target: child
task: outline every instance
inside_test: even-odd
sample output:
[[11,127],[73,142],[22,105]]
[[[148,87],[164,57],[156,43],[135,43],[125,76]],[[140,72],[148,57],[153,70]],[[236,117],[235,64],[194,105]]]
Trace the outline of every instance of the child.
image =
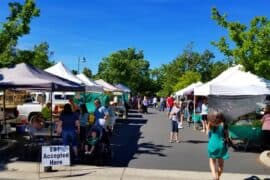
[[[85,152],[85,154],[89,155],[93,154],[93,153],[95,149],[96,144],[97,146],[98,139],[97,135],[97,131],[93,130],[92,131],[88,133],[88,135],[86,139]],[[89,147],[90,145],[91,149],[89,151]]]

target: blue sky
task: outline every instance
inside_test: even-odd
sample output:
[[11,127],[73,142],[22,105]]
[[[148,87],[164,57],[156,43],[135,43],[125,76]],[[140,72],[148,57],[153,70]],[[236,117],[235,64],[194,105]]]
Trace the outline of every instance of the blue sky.
[[[177,55],[181,54],[183,50],[190,42],[194,42],[195,50],[201,52],[208,49],[214,53],[218,59],[224,58],[215,47],[210,44],[211,41],[217,40],[222,36],[226,35],[226,31],[219,27],[211,18],[211,7],[217,7],[220,12],[228,14],[228,19],[234,21],[238,21],[242,23],[248,23],[253,17],[262,15],[270,18],[270,13],[269,9],[270,1],[266,0],[246,1],[248,0],[143,0],[78,0],[74,1],[62,0],[37,0],[37,6],[41,9],[41,13],[40,17],[34,19],[31,25],[31,33],[20,39],[18,47],[24,49],[31,49],[34,45],[44,41],[48,42],[50,46],[50,50],[54,52],[52,59],[63,62],[71,69],[77,69],[77,65],[78,57],[84,56],[88,62],[80,64],[81,69],[86,66],[96,73],[100,61],[105,57],[118,50],[130,47],[136,48],[144,51],[145,59],[149,61],[151,68],[155,68],[172,61]],[[5,22],[5,17],[9,14],[7,5],[10,0],[0,0],[0,22]]]

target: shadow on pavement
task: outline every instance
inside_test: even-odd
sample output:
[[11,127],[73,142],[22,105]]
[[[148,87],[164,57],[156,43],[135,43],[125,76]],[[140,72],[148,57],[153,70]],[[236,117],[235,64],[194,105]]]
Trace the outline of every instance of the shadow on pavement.
[[184,143],[190,143],[197,144],[204,143],[208,143],[208,141],[198,140],[186,140],[188,141],[184,141]]
[[[243,179],[245,180],[262,180],[258,177],[256,176],[252,176],[250,177]],[[269,178],[265,178],[264,180],[270,180]]]
[[114,129],[115,131],[111,141],[112,144],[113,156],[112,160],[111,165],[117,167],[127,167],[129,163],[133,158],[134,160],[134,154],[137,153],[138,147],[138,142],[141,137],[141,130],[140,130],[143,125],[147,123],[147,119],[129,119],[122,123],[117,123]]
[[137,154],[148,154],[157,155],[163,157],[167,156],[166,155],[160,152],[167,148],[173,147],[171,146],[158,145],[151,143],[142,143],[138,145],[138,149]]
[[128,120],[122,123],[118,123],[121,124],[134,125],[135,124],[139,125],[143,125],[147,123],[147,120],[145,119],[128,119]]
[[[53,176],[54,179],[55,178],[67,178],[78,177],[85,176],[93,173],[91,172],[87,172],[89,173],[74,174],[72,175],[58,176]],[[42,179],[46,179],[47,178],[51,179],[52,177],[42,177]]]
[[[169,148],[171,146],[157,145],[150,142],[138,144],[139,140],[143,138],[141,130],[142,126],[146,124],[148,120],[147,119],[143,119],[138,113],[134,113],[134,110],[131,111],[135,114],[129,114],[129,119],[125,121],[121,121],[116,125],[115,130],[115,134],[112,138],[113,153],[113,157],[112,161],[111,166],[118,167],[127,167],[130,161],[134,159],[136,159],[136,154],[150,154],[159,156],[163,157],[167,156],[165,154],[161,153],[165,148]],[[137,118],[140,117],[142,118]]]
[[134,114],[136,115],[128,115],[129,118],[142,118],[142,115],[138,114]]

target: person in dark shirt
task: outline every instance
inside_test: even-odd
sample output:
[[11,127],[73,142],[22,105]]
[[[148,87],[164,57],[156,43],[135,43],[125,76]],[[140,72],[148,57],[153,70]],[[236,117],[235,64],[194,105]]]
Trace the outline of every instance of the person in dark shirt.
[[75,157],[75,159],[78,159],[78,151],[77,144],[78,146],[77,136],[80,132],[80,125],[79,120],[77,115],[72,112],[72,109],[70,104],[66,104],[65,103],[64,108],[60,116],[59,126],[61,130],[62,134],[63,141],[63,145],[72,145]]

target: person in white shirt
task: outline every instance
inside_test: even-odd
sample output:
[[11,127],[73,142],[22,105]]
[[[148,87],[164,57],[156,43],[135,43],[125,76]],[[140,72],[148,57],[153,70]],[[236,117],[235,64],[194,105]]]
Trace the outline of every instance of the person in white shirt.
[[153,100],[153,107],[156,108],[157,108],[157,97],[154,97]]
[[177,101],[174,101],[174,104],[171,111],[169,113],[169,120],[171,121],[172,129],[171,127],[170,139],[169,141],[170,143],[177,142],[179,143],[180,141],[179,142],[178,131],[178,124],[180,120],[180,107]]
[[207,99],[205,99],[204,98],[203,103],[201,107],[202,122],[203,127],[202,132],[206,132],[207,122],[208,107],[207,103]]

